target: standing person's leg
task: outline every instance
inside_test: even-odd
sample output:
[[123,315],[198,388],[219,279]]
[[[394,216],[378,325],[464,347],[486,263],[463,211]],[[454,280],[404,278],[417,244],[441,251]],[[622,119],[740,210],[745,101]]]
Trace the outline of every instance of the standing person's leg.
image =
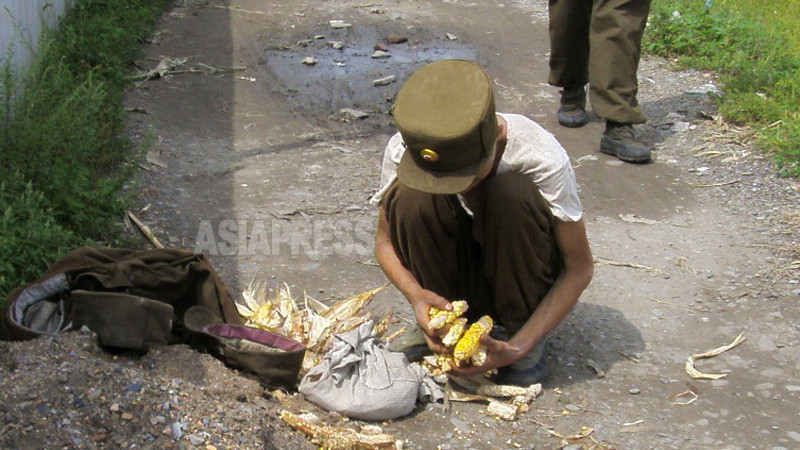
[[651,0],[596,0],[591,26],[589,68],[590,99],[594,113],[608,122],[601,144],[601,151],[617,156],[624,161],[633,162],[647,162],[650,158],[650,149],[635,140],[631,124],[645,123],[646,119],[637,101],[638,85],[637,74],[641,51],[641,41],[646,26]]
[[[561,259],[554,232],[555,220],[547,203],[531,179],[523,174],[510,173],[498,175],[485,182],[477,205],[474,232],[484,251],[484,272],[494,293],[496,316],[508,337],[516,333],[533,313],[552,286],[560,271]],[[526,357],[511,366],[500,369],[497,382],[519,384],[531,384],[545,376],[547,368],[544,352],[546,343],[543,339]]]
[[548,83],[562,88],[561,104],[557,114],[559,124],[570,127],[578,127],[583,125],[589,120],[586,111],[586,93],[585,88],[589,74],[589,36],[592,8],[592,0],[549,0],[548,5],[549,16],[550,58],[549,62],[550,70]]

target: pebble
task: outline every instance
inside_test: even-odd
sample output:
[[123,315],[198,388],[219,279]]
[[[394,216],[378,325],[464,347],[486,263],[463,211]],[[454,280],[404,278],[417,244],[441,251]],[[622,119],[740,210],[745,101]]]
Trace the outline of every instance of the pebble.
[[371,56],[371,58],[376,59],[383,59],[391,57],[391,56],[392,55],[385,51],[379,50],[375,50]]
[[641,390],[638,388],[630,388],[628,392],[633,395],[637,395],[640,394]]
[[396,78],[394,75],[390,75],[388,76],[373,80],[373,85],[376,86],[385,86],[395,82]]
[[171,425],[170,429],[172,436],[176,439],[180,439],[183,435],[181,424],[179,422],[175,422]]
[[92,401],[98,398],[102,395],[103,391],[102,389],[95,389],[87,395],[87,399],[91,401]]
[[348,118],[355,119],[363,119],[368,118],[369,114],[363,111],[358,110],[350,108],[342,108],[339,112],[341,116],[344,116]]
[[795,441],[800,442],[800,433],[792,431],[788,432],[787,431],[787,436]]
[[312,66],[317,64],[318,60],[314,57],[308,56],[310,57],[306,57],[300,62],[303,64]]
[[349,28],[353,25],[342,20],[331,20],[330,19],[329,24],[333,29],[342,29]]

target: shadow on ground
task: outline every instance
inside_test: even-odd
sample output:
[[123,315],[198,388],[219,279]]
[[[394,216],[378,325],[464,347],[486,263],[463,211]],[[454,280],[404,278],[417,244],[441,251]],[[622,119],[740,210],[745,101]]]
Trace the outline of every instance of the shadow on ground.
[[543,382],[544,387],[553,386],[565,387],[603,376],[616,363],[623,360],[640,357],[645,348],[645,342],[639,330],[618,310],[602,305],[581,302],[577,304],[565,320],[549,334],[548,351],[549,373]]

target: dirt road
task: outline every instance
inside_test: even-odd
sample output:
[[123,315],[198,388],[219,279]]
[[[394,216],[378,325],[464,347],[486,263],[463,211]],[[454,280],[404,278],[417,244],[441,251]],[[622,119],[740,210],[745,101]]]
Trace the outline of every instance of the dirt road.
[[[800,331],[796,317],[800,275],[798,267],[798,184],[776,176],[770,163],[753,151],[746,133],[713,120],[714,106],[704,93],[714,88],[711,75],[673,70],[667,62],[647,59],[640,70],[640,99],[650,122],[641,130],[656,149],[655,163],[640,166],[624,164],[597,152],[602,123],[599,119],[578,130],[560,128],[555,121],[558,90],[546,85],[548,43],[545,2],[528,0],[495,2],[389,0],[376,2],[328,1],[185,0],[166,17],[140,65],[151,70],[162,57],[189,58],[172,74],[139,83],[128,95],[127,105],[145,113],[133,114],[131,136],[158,142],[142,173],[139,214],[167,245],[204,251],[236,292],[254,279],[288,283],[299,296],[303,291],[324,300],[360,292],[386,283],[370,251],[376,211],[365,203],[378,184],[383,146],[393,131],[388,113],[391,100],[405,77],[424,63],[447,57],[472,59],[485,66],[497,84],[497,110],[526,114],[554,133],[566,147],[576,168],[589,236],[597,264],[594,281],[568,319],[551,336],[551,369],[542,397],[516,423],[499,422],[480,414],[481,405],[458,404],[449,416],[433,405],[383,427],[415,448],[551,448],[565,444],[561,438],[591,427],[591,436],[570,441],[572,445],[591,445],[595,440],[617,448],[797,448],[800,444]],[[683,369],[687,356],[728,344],[742,332],[746,339],[742,345],[697,365],[702,370],[727,375],[716,381],[691,379]],[[386,290],[375,300],[374,309],[413,317],[398,291]],[[378,43],[390,57],[373,57]],[[388,44],[389,35],[408,39]]]

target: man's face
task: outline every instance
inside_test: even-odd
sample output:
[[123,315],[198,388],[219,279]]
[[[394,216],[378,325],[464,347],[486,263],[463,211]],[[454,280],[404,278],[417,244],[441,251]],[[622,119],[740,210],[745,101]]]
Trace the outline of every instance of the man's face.
[[497,143],[495,142],[491,152],[483,161],[475,178],[468,188],[461,193],[465,193],[469,191],[490,175],[495,162],[495,158]]

